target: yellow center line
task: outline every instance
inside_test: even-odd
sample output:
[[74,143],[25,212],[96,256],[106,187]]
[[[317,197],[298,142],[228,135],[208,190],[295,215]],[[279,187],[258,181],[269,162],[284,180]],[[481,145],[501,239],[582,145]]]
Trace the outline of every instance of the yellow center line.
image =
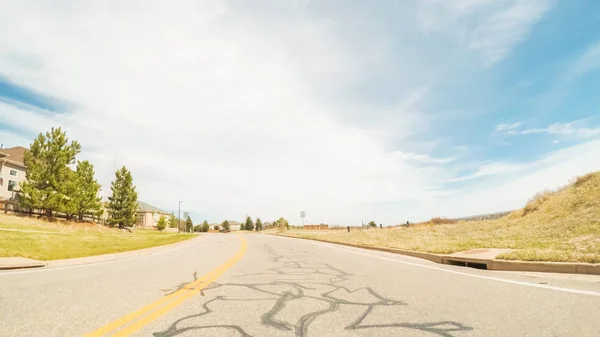
[[86,337],[98,337],[103,336],[119,328],[124,326],[142,316],[142,318],[130,325],[116,332],[113,336],[128,336],[137,331],[156,319],[183,303],[183,302],[197,294],[217,279],[240,260],[247,250],[247,241],[240,236],[241,246],[238,252],[232,257],[224,263],[200,278],[192,282],[187,284],[178,291],[163,297],[129,314],[83,336]]

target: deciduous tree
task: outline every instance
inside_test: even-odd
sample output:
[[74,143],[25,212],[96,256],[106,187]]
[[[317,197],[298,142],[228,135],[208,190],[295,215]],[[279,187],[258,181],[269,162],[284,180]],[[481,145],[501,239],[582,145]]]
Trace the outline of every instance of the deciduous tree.
[[169,220],[169,227],[172,228],[178,228],[178,223],[177,219],[174,214],[175,213],[171,213]]
[[202,225],[202,232],[208,232],[210,227],[207,221],[205,219]]
[[164,216],[163,217],[162,215],[157,223],[157,228],[159,231],[163,231],[166,227],[166,220]]

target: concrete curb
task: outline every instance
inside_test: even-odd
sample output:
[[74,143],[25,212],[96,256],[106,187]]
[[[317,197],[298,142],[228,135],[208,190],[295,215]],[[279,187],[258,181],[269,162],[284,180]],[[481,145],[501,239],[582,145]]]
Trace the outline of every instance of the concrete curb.
[[37,263],[29,262],[19,263],[15,263],[10,266],[3,264],[1,259],[18,259],[13,257],[4,258],[0,258],[0,270],[5,270],[31,268],[40,268],[44,267],[51,268],[71,266],[83,265],[100,263],[140,257],[153,254],[163,251],[176,248],[179,246],[189,245],[205,236],[198,236],[198,237],[165,245],[152,247],[136,250],[114,253],[75,258],[56,260],[42,261],[26,259]]
[[336,242],[318,239],[297,237],[278,234],[266,233],[264,234],[290,238],[308,240],[359,248],[386,252],[419,258],[442,264],[464,266],[490,270],[505,271],[547,272],[552,273],[585,274],[596,275],[600,275],[600,264],[561,262],[544,262],[494,259],[486,259],[466,257],[459,257],[451,255],[438,254],[381,247]]
[[5,270],[24,269],[45,267],[47,265],[46,262],[42,261],[25,258],[19,257],[0,257],[0,270]]

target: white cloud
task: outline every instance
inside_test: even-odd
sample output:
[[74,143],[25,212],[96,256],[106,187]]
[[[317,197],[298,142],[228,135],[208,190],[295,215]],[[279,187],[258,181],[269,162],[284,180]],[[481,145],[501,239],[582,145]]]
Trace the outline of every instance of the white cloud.
[[318,20],[291,4],[284,4],[266,21],[262,12],[217,1],[209,2],[146,2],[143,10],[127,2],[95,3],[66,2],[61,7],[17,2],[5,4],[0,17],[0,68],[10,80],[72,103],[66,114],[54,114],[0,103],[0,121],[18,129],[34,133],[42,132],[53,126],[62,126],[71,138],[83,144],[81,159],[91,159],[107,195],[113,169],[124,164],[131,169],[143,200],[164,208],[175,207],[178,200],[184,200],[185,210],[211,214],[216,218],[241,218],[247,213],[267,219],[284,216],[294,219],[301,208],[330,221],[354,221],[361,213],[369,213],[363,205],[430,196],[432,192],[424,188],[444,179],[445,174],[419,165],[446,162],[426,155],[405,159],[389,148],[383,129],[393,129],[398,134],[410,134],[421,120],[413,111],[427,90],[418,86],[394,107],[362,107],[382,118],[375,129],[340,123],[339,119],[347,111],[345,102],[329,102],[320,94],[341,88],[364,76],[375,52],[371,46],[365,46],[363,53],[347,45],[334,20]]
[[516,122],[514,123],[508,123],[498,124],[495,126],[495,130],[498,131],[502,131],[511,130],[519,127],[522,123],[520,122]]
[[478,168],[477,171],[472,174],[452,179],[450,182],[460,182],[489,176],[506,174],[518,172],[524,170],[529,166],[528,164],[508,163],[499,162],[497,163],[492,163],[486,164]]
[[[506,127],[502,128],[496,127],[496,131],[505,131],[509,135],[522,135],[541,134],[558,135],[568,137],[583,138],[581,139],[589,138],[600,135],[600,127],[589,127],[581,126],[586,120],[579,120],[566,123],[554,123],[544,128],[535,128],[531,129],[515,130],[518,126],[514,127]],[[498,126],[503,126],[502,124]]]
[[592,72],[600,70],[600,41],[588,47],[570,67],[567,71],[565,77],[566,80],[572,80],[576,78]]
[[[298,221],[298,212],[304,209],[315,222],[356,224],[373,217],[384,223],[450,213],[473,214],[497,205],[491,193],[462,196],[464,191],[444,187],[452,178],[477,183],[485,177],[503,177],[530,171],[516,169],[517,163],[489,164],[477,170],[474,178],[457,177],[458,159],[471,153],[474,147],[447,143],[428,132],[428,105],[435,101],[436,79],[452,77],[456,63],[433,61],[420,55],[417,47],[410,49],[416,61],[403,63],[402,76],[390,86],[399,88],[394,103],[355,99],[350,89],[372,77],[372,70],[384,71],[399,60],[388,56],[390,36],[374,34],[354,41],[338,18],[315,15],[297,2],[278,2],[276,7],[252,8],[215,0],[211,1],[144,2],[143,10],[129,2],[63,2],[59,5],[7,1],[0,12],[0,67],[3,77],[71,104],[67,113],[56,114],[29,107],[0,103],[0,122],[12,131],[0,131],[4,144],[28,144],[22,134],[43,132],[53,126],[61,126],[84,146],[80,159],[90,159],[107,194],[115,167],[126,165],[132,170],[142,200],[164,208],[175,208],[178,200],[184,200],[184,210],[211,215],[213,220],[240,219],[248,214],[267,220],[282,216]],[[430,8],[437,39],[447,37],[437,28],[449,22],[457,25],[462,47],[484,55],[505,55],[522,39],[533,22],[515,14],[518,23],[505,38],[500,28],[483,28],[503,21],[494,17],[519,3],[491,1],[456,1],[448,14]],[[464,14],[477,19],[473,36],[460,23]],[[576,167],[565,168],[557,178],[593,165],[591,161]],[[470,43],[485,36],[496,42],[474,47]],[[506,125],[501,132],[520,130],[521,125]],[[462,203],[456,203],[454,196],[461,196]],[[417,150],[407,144],[422,144]]]
[[552,6],[555,1],[549,0],[484,0],[472,1],[468,0],[454,1],[431,0],[422,2],[422,9],[420,13],[422,27],[427,31],[446,31],[453,35],[470,49],[480,55],[484,64],[490,66],[502,60],[509,54],[511,50],[527,37],[533,25],[537,23]]

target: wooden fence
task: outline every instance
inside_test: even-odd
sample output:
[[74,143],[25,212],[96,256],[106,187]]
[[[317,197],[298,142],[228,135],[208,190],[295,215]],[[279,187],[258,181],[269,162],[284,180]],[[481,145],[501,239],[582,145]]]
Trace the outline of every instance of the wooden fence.
[[303,229],[310,230],[328,230],[329,228],[329,226],[327,225],[305,225],[304,224]]
[[[22,209],[17,201],[5,200],[0,200],[0,210],[6,214],[10,213],[15,214],[21,214],[31,216],[45,216],[45,212],[43,210],[27,209]],[[92,222],[97,222],[95,223],[105,224],[106,220],[94,215],[84,214],[82,219],[79,221]],[[58,212],[53,212],[53,217],[58,218],[65,219],[69,219],[69,216],[66,214]],[[71,220],[75,220],[72,216]]]

